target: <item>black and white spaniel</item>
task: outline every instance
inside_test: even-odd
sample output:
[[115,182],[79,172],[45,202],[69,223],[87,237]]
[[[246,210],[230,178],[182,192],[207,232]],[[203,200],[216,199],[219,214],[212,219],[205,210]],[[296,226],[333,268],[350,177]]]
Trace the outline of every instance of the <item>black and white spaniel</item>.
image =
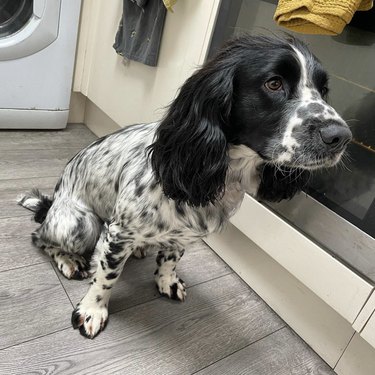
[[[303,43],[290,37],[241,36],[231,41],[212,59],[185,82],[161,122],[130,126],[96,141],[80,152],[67,164],[51,198],[43,195],[36,190],[20,198],[18,203],[35,212],[35,220],[42,224],[32,235],[32,242],[52,257],[61,272],[68,278],[84,278],[91,276],[91,287],[72,313],[72,324],[86,337],[93,338],[104,328],[108,319],[108,305],[112,289],[130,255],[143,257],[148,246],[155,245],[160,248],[156,260],[155,280],[160,293],[174,299],[183,301],[186,296],[185,283],[176,275],[176,266],[187,245],[214,232],[219,232],[239,207],[246,191],[258,199],[277,200],[291,198],[305,184],[309,170],[333,166],[338,162],[351,138],[351,133],[346,123],[326,101],[327,90],[327,75],[319,62]],[[84,256],[93,252],[90,267],[86,266]]]

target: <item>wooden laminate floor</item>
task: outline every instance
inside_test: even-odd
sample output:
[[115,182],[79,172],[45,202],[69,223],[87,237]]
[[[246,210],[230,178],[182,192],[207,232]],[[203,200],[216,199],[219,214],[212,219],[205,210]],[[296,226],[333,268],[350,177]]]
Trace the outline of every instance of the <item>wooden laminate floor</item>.
[[64,278],[55,268],[48,257],[31,245],[30,234],[37,226],[31,219],[30,213],[14,203],[17,195],[35,186],[50,194],[65,163],[80,149],[97,138],[83,125],[70,125],[64,131],[0,131],[0,374],[148,374],[199,374],[324,375],[335,373],[202,241],[187,249],[179,267],[179,275],[188,283],[188,295],[186,303],[179,303],[159,297],[153,282],[155,253],[142,260],[132,259],[126,264],[124,272],[113,290],[110,307],[110,320],[106,330],[93,340],[84,338],[71,328],[70,318],[73,307],[83,296],[87,288],[87,281],[71,281]]

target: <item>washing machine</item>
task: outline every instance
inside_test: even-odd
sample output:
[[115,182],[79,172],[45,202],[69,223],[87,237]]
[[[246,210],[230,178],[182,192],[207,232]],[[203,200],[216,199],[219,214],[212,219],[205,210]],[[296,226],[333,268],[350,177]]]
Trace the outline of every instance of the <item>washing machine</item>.
[[68,117],[76,47],[81,1],[77,0],[0,0],[0,129],[57,129],[66,127]]

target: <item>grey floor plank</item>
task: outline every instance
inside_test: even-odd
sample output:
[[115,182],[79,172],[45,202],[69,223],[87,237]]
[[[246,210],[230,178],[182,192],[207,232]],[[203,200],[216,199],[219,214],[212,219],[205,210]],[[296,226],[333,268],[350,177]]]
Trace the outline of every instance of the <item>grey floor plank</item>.
[[76,148],[62,148],[51,150],[52,149],[36,150],[31,151],[22,149],[16,150],[0,151],[0,180],[9,179],[30,178],[50,176],[59,176],[66,164],[79,150]]
[[33,178],[12,180],[0,180],[0,218],[22,216],[31,216],[31,212],[16,204],[16,199],[19,195],[31,190],[33,188],[39,188],[41,192],[50,195],[52,194],[55,185],[59,177],[40,177],[38,178]]
[[216,375],[220,374],[231,375],[326,375],[332,375],[336,373],[309,347],[289,328],[286,327],[235,353],[196,373],[196,375]]
[[81,337],[77,332],[70,329],[59,332],[10,348],[0,351],[0,373],[13,374],[29,373],[80,374],[150,374],[154,375],[161,374],[190,374],[252,343],[281,328],[284,324],[255,293],[250,290],[236,275],[232,274],[190,288],[189,299],[184,303],[178,303],[163,299],[158,299],[112,315],[105,331],[93,341]]
[[31,242],[31,232],[35,230],[39,225],[31,220],[31,217],[23,216],[25,217],[6,218],[0,219],[0,271],[8,270],[29,265],[37,264],[43,262],[49,262],[50,259],[40,250],[34,247]]
[[60,330],[70,325],[69,319],[72,307],[50,263],[36,265],[13,270],[0,272],[0,315],[2,318],[0,321],[0,349],[13,345]]
[[[110,311],[114,312],[160,297],[156,289],[153,274],[156,268],[155,257],[156,259],[157,248],[153,251],[149,250],[148,255],[145,259],[136,259],[131,257],[126,264],[123,273],[113,289],[110,304]],[[177,268],[178,275],[185,281],[188,287],[231,273],[233,271],[204,243],[201,241],[188,247]],[[68,280],[57,271],[60,279],[71,300],[75,304],[79,302],[85,294],[88,288],[88,282],[84,281]]]
[[60,130],[4,130],[0,131],[0,151],[20,149],[28,150],[43,149],[54,149],[67,147],[81,149],[98,138],[84,125],[80,124],[69,124],[66,129]]

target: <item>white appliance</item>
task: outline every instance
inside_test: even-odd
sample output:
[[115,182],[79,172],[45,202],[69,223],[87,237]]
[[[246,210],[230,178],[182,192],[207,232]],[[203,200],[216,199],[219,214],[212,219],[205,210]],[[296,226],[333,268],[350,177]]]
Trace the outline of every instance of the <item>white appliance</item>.
[[67,123],[72,82],[77,35],[79,20],[81,0],[0,0],[0,128],[7,129],[25,128],[32,129],[53,129],[64,128]]

